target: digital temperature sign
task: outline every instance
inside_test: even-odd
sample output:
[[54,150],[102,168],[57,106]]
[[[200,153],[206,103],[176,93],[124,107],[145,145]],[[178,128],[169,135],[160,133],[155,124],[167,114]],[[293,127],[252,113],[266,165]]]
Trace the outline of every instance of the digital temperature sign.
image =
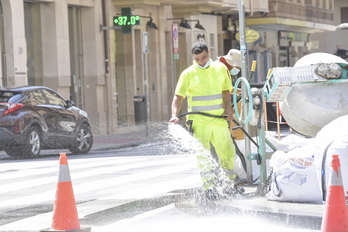
[[139,25],[140,23],[140,16],[138,15],[132,15],[131,10],[131,8],[122,8],[121,11],[121,16],[114,16],[113,19],[113,25],[116,26],[121,26],[122,28],[122,32],[128,34],[130,34],[132,31],[132,26],[135,25]]
[[113,22],[115,26],[124,26],[129,25],[131,26],[135,25],[139,25],[140,23],[140,16],[136,15],[135,16],[131,15],[133,16],[117,16],[113,17]]

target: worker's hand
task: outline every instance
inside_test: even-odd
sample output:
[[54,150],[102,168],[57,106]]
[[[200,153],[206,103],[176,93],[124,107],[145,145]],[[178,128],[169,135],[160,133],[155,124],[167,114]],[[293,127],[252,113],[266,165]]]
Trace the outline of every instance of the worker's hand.
[[169,121],[169,123],[178,123],[179,122],[179,118],[175,116],[173,116]]
[[233,112],[230,110],[226,111],[226,109],[223,115],[227,116],[226,119],[228,121],[232,121],[233,119]]

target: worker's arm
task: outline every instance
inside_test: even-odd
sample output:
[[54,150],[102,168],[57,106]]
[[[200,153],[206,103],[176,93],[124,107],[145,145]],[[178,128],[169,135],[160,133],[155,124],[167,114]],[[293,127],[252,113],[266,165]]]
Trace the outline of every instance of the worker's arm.
[[231,105],[231,98],[230,91],[227,90],[222,92],[223,98],[224,111],[224,115],[228,116],[227,117],[226,120],[231,121],[233,120],[233,117],[234,111]]
[[174,95],[174,97],[172,103],[172,115],[170,120],[168,121],[171,123],[178,123],[179,121],[178,115],[180,111],[182,106],[182,102],[184,98],[182,96],[178,95]]

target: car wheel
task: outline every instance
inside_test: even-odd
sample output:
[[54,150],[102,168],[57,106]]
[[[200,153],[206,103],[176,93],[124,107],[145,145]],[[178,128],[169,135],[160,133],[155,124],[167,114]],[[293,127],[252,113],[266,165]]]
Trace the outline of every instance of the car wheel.
[[14,144],[5,148],[5,151],[9,156],[19,158],[31,158],[39,155],[41,150],[41,141],[40,132],[38,128],[36,127],[31,127],[28,132],[26,136],[25,144],[24,145],[18,144]]
[[22,151],[21,146],[17,144],[10,144],[12,145],[7,145],[4,149],[4,150],[6,153],[8,155],[15,158],[22,158],[24,157]]
[[69,149],[72,154],[86,154],[91,150],[93,143],[93,135],[90,127],[91,126],[83,124],[85,125],[81,125],[79,129],[76,137],[74,143]]
[[26,139],[25,144],[24,143],[22,150],[25,158],[26,157],[34,157],[39,155],[41,150],[41,141],[40,132],[37,127],[33,127],[29,129]]

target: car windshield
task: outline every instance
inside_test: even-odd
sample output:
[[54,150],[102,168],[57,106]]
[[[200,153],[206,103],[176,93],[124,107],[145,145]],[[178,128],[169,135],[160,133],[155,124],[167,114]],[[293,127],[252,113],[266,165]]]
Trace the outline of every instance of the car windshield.
[[17,92],[5,91],[0,91],[0,102],[5,102],[12,103],[17,101],[21,98],[21,94]]

